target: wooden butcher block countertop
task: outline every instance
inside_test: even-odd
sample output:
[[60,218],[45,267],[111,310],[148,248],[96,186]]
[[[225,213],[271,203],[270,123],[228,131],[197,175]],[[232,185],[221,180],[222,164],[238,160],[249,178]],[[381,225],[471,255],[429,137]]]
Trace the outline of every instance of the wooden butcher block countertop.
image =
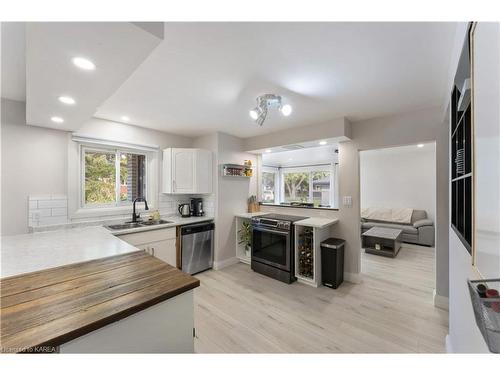
[[0,280],[1,303],[0,307],[1,321],[0,347],[3,353],[29,351],[41,347],[55,347],[78,337],[199,286],[199,280],[180,271],[143,251],[130,253],[4,278]]

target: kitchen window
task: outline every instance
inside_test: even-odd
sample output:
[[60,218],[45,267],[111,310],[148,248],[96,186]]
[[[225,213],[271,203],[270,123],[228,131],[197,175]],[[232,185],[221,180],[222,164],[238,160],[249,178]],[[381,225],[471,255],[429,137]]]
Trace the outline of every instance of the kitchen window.
[[68,168],[68,215],[72,219],[124,215],[131,214],[133,200],[139,197],[147,198],[149,209],[156,209],[158,198],[158,187],[160,173],[159,166],[160,159],[159,148],[155,146],[130,144],[73,135],[69,141]]
[[301,204],[319,208],[337,208],[337,202],[336,198],[337,192],[336,176],[337,164],[325,164],[314,166],[276,167],[264,166],[261,177],[261,202],[285,205],[297,205]]
[[264,203],[279,203],[278,197],[279,195],[279,188],[278,190],[279,183],[278,172],[278,168],[268,167],[264,167],[262,173],[262,188],[261,201]]
[[82,148],[82,180],[81,195],[82,206],[91,206],[95,207],[104,206],[130,205],[136,197],[146,197],[146,155],[118,149],[108,149]]

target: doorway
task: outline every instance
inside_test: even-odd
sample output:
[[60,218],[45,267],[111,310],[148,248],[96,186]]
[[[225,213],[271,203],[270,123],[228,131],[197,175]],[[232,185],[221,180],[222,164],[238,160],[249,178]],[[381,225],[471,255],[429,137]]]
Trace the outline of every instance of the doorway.
[[434,142],[371,150],[360,151],[360,203],[361,213],[360,234],[362,239],[361,258],[361,269],[364,279],[368,278],[377,283],[389,283],[401,285],[402,290],[407,290],[421,298],[424,303],[431,303],[436,281],[435,275],[436,203],[436,148]]

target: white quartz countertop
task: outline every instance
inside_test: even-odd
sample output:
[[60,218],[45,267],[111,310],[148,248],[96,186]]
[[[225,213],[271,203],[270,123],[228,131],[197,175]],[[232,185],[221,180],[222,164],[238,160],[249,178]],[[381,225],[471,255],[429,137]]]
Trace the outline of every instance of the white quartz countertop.
[[1,237],[1,260],[0,277],[6,277],[77,263],[138,251],[138,249],[114,236],[108,230],[99,226],[59,230]]
[[302,220],[294,222],[294,225],[307,226],[318,228],[324,228],[324,227],[338,223],[339,219],[335,218],[313,217],[309,217],[309,218]]

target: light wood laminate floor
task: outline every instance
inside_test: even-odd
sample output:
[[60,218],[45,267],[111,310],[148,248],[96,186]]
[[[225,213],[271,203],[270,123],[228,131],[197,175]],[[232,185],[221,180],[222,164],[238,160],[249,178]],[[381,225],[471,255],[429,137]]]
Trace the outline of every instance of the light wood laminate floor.
[[434,249],[416,246],[404,246],[395,259],[362,253],[362,282],[358,284],[344,282],[339,289],[314,288],[298,283],[288,285],[253,272],[248,265],[240,263],[218,271],[208,271],[195,276],[201,280],[201,286],[195,290],[195,324],[196,330],[195,351],[199,353],[218,352],[234,353],[329,352],[371,353],[376,352],[445,352],[445,335],[448,330],[448,312],[432,306],[432,293],[434,286]]

